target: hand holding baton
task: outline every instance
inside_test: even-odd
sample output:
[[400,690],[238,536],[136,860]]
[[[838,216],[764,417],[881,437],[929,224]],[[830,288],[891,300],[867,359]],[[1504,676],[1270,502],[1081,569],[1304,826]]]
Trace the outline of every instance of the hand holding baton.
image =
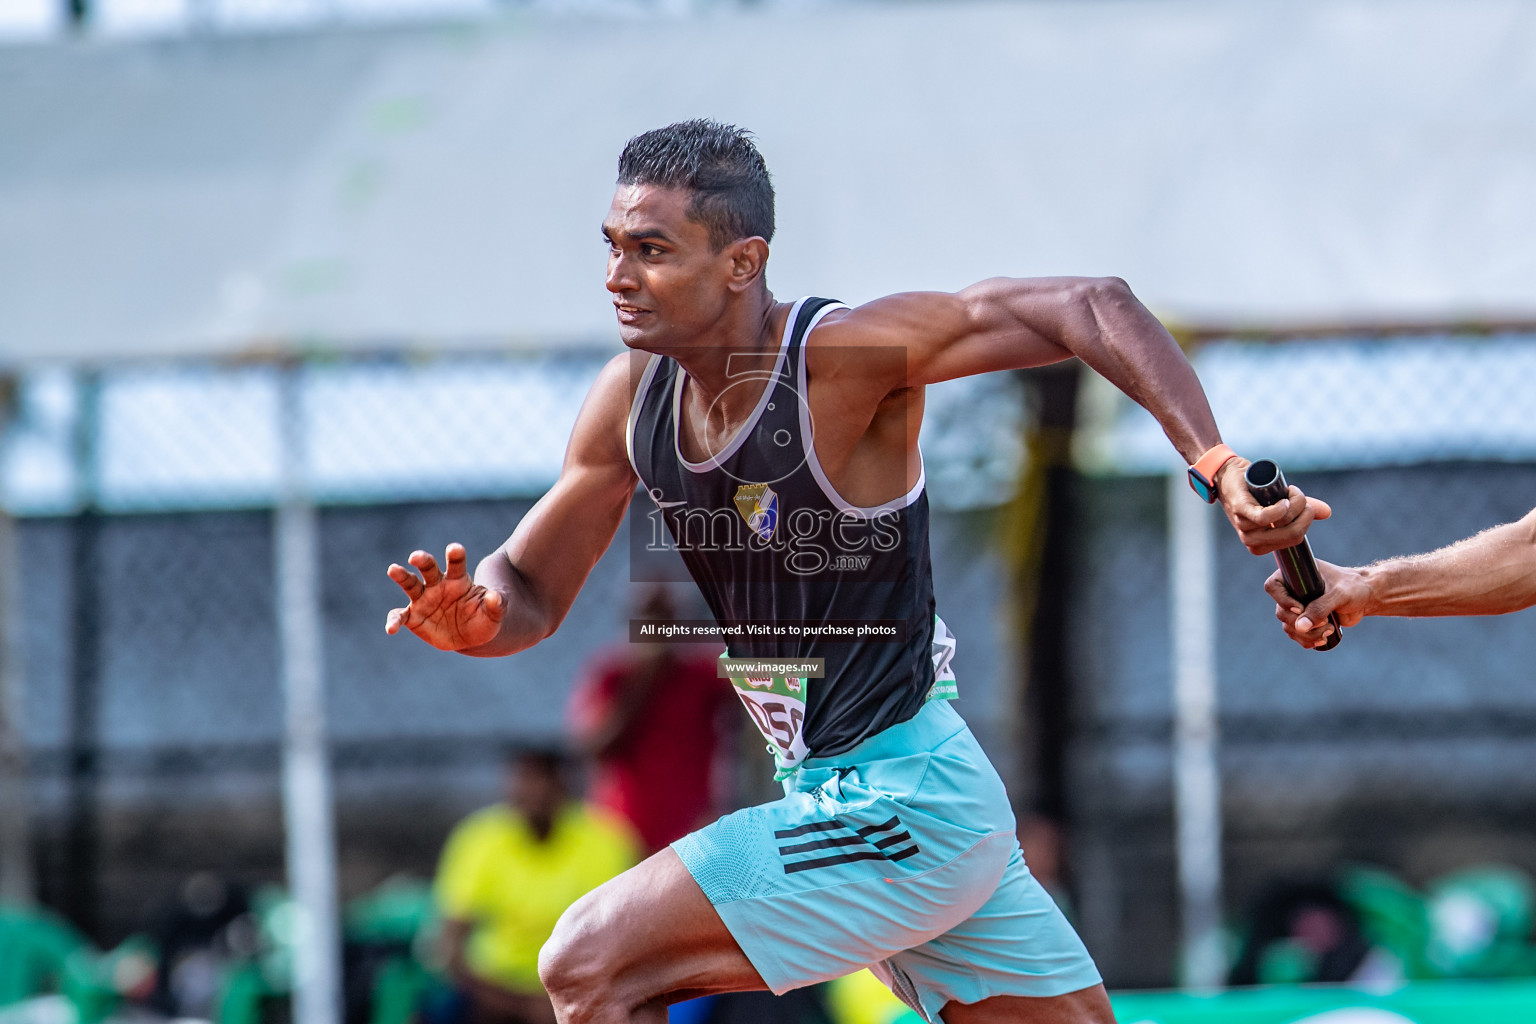
[[[1321,597],[1327,588],[1318,569],[1308,541],[1304,537],[1296,546],[1274,552],[1286,590],[1304,606]],[[1245,481],[1252,496],[1263,506],[1273,505],[1288,496],[1288,486],[1278,465],[1270,460],[1258,460],[1250,464],[1245,473]],[[1342,637],[1342,631],[1336,616],[1330,613],[1327,620],[1334,628],[1321,646],[1313,649],[1324,651],[1330,650],[1338,645]]]

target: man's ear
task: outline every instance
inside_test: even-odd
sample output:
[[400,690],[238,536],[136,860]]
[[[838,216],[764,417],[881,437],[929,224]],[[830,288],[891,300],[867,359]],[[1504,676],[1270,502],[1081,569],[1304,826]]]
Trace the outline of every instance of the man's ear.
[[753,236],[748,238],[740,239],[727,246],[726,253],[730,261],[730,277],[728,285],[732,291],[742,292],[760,280],[764,271],[769,252],[768,242],[760,236]]

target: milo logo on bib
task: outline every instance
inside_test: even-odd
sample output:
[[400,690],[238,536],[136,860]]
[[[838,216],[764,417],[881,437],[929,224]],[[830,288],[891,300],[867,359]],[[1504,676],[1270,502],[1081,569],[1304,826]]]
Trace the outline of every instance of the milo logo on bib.
[[765,659],[731,658],[721,655],[717,674],[729,680],[782,767],[795,767],[808,755],[803,732],[808,687],[812,678],[820,678],[823,673],[823,659]]

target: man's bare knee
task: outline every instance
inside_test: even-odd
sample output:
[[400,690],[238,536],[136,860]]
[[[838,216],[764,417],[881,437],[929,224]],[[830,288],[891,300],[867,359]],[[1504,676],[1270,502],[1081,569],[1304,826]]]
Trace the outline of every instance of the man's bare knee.
[[562,1024],[636,1023],[665,1020],[665,1003],[676,994],[699,994],[766,987],[674,851],[666,849],[579,899],[562,916],[540,954],[540,976]]
[[600,921],[602,914],[597,904],[597,893],[589,893],[562,913],[552,934],[540,951],[538,967],[540,979],[554,1006],[561,1024],[574,1024],[595,1020],[600,1009],[613,1007],[615,966],[610,960]]

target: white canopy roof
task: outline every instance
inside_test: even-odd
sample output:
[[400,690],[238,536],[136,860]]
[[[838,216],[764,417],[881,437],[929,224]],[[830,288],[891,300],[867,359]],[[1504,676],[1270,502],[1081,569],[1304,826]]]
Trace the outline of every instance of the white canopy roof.
[[1519,0],[1333,0],[1329,2],[1082,2],[852,6],[664,20],[522,17],[422,28],[0,49],[0,361],[319,346],[364,348],[614,344],[597,227],[608,203],[617,151],[633,133],[701,114],[753,128],[776,178],[780,216],[769,281],[781,296],[815,291],[857,301],[904,288],[952,288],[995,274],[1120,274],[1159,312],[1186,319],[1265,321],[1531,316],[1536,294],[1536,7]]

